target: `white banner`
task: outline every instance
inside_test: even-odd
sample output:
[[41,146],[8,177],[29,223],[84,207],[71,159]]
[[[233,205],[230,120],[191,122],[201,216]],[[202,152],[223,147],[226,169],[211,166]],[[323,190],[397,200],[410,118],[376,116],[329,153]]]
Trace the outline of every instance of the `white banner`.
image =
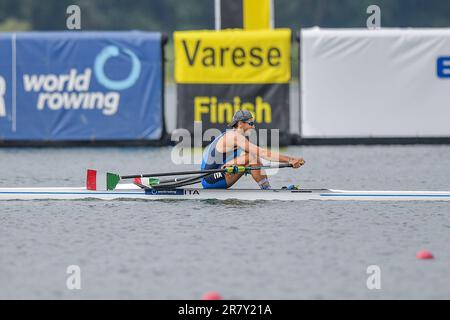
[[300,72],[301,78],[301,133],[303,138],[358,138],[383,137],[450,137],[450,29],[383,29],[379,30],[357,29],[312,29],[302,29],[300,38],[301,54]]

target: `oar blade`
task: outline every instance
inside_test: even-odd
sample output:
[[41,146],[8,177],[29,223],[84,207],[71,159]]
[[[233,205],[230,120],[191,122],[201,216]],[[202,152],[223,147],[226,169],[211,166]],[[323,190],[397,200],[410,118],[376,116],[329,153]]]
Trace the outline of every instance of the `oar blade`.
[[147,178],[143,177],[145,178],[134,178],[134,184],[141,186],[150,187],[155,186],[160,184],[160,179],[154,178]]
[[93,169],[88,169],[86,176],[86,189],[94,191],[98,190],[101,191],[110,190],[114,190],[120,181],[120,176],[114,173],[105,172],[101,172]]

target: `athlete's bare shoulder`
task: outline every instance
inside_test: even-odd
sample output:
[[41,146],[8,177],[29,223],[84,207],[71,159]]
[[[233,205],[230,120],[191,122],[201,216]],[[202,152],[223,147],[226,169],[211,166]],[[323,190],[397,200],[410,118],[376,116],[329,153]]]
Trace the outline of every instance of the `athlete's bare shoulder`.
[[237,130],[227,130],[224,135],[225,138],[227,139],[231,137],[234,137],[240,134],[239,133]]
[[240,135],[236,130],[227,130],[223,136],[220,139],[217,144],[217,150],[221,152],[225,152],[235,148],[237,145],[237,141]]
[[234,145],[236,145],[238,140],[239,141],[246,138],[245,137],[242,132],[241,132],[238,130],[228,130],[224,136],[224,137],[228,144],[229,143],[234,143]]

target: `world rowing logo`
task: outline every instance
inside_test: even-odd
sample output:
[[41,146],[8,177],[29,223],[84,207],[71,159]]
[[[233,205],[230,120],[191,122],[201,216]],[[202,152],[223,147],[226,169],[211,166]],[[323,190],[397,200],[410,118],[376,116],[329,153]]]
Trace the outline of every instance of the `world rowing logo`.
[[[112,116],[116,114],[119,108],[121,95],[119,91],[127,89],[136,84],[141,72],[141,63],[137,56],[130,50],[126,48],[119,48],[115,46],[105,46],[97,55],[94,60],[94,65],[92,69],[88,67],[83,70],[72,68],[65,74],[23,74],[23,85],[26,92],[34,92],[38,93],[36,104],[37,110],[50,110],[54,111],[63,110],[101,110],[105,116]],[[125,59],[130,59],[131,63],[131,69],[128,75],[125,79],[112,79],[108,77],[105,69],[108,69],[108,60],[113,57],[118,57],[123,58],[125,54]],[[98,83],[104,86],[107,90],[100,90],[91,88],[91,79],[93,73]],[[1,103],[2,84],[0,81],[0,117],[4,112]],[[117,66],[120,70],[122,65]]]
[[170,196],[177,195],[184,195],[184,189],[179,189],[165,190],[161,190],[149,188],[145,190],[145,194],[148,195],[172,195]]
[[123,52],[130,57],[132,65],[130,73],[126,79],[118,80],[112,80],[106,75],[104,71],[104,67],[106,63],[111,57],[115,57],[119,56],[120,52],[118,47],[114,46],[107,46],[98,54],[95,60],[94,66],[94,70],[95,76],[98,82],[108,89],[113,90],[124,90],[129,88],[135,84],[140,75],[141,71],[141,63],[135,54],[131,50],[127,49],[123,49]]

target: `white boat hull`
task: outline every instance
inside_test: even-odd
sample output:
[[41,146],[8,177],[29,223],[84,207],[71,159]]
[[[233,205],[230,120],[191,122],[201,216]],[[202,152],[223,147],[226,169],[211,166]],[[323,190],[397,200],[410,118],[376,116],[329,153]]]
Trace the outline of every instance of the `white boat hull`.
[[248,201],[265,200],[293,201],[306,200],[317,200],[388,201],[409,201],[413,200],[420,201],[450,201],[450,192],[446,191],[353,191],[326,189],[314,189],[292,190],[280,189],[270,190],[248,189],[230,189],[226,190],[191,188],[182,188],[171,190],[157,190],[151,189],[143,190],[132,184],[124,184],[114,191],[95,191],[87,190],[83,187],[75,188],[0,188],[0,200],[81,200],[86,199],[115,200],[119,199],[130,200],[140,199],[145,200],[206,200],[210,199],[223,200],[235,199]]

